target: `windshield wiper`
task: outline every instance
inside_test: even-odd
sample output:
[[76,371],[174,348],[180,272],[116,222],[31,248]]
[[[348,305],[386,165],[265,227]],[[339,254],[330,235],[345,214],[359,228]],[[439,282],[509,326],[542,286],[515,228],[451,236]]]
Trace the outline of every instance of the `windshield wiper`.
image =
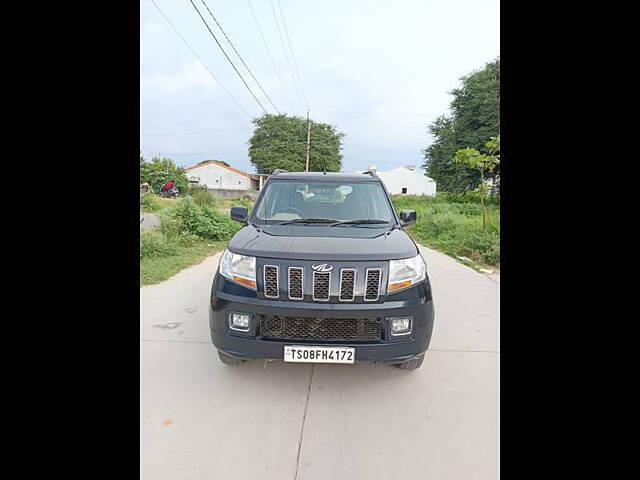
[[299,218],[293,220],[287,221],[280,223],[277,224],[280,225],[284,225],[300,223],[328,223],[333,224],[339,220],[334,219],[322,218]]
[[373,219],[362,219],[358,220],[341,221],[334,223],[330,226],[346,225],[350,225],[373,224],[387,224],[390,222],[389,221]]

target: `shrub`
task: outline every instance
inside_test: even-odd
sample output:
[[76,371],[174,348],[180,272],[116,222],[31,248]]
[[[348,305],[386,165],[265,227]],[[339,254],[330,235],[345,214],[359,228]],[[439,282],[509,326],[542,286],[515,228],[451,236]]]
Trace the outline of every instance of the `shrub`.
[[176,166],[172,159],[153,157],[149,163],[140,157],[140,183],[147,183],[151,186],[151,191],[155,193],[159,193],[162,186],[171,179],[175,180],[177,188],[181,194],[188,192],[189,182],[183,168]]
[[191,198],[182,198],[177,203],[175,208],[172,212],[172,216],[180,221],[182,226],[182,230],[206,239],[217,240],[226,240],[238,229],[227,216],[207,206],[200,209]]
[[180,218],[168,215],[161,216],[161,223],[158,231],[170,242],[179,246],[186,247],[195,245],[199,239],[198,235],[193,234],[186,230],[182,221]]

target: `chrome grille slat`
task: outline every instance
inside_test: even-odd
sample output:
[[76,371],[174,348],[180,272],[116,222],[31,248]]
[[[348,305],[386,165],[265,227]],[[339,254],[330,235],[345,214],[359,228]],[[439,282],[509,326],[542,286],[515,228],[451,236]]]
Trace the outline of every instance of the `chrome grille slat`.
[[279,298],[279,281],[278,283],[279,270],[278,266],[274,265],[264,265],[263,270],[264,296],[268,298]]
[[313,271],[313,291],[312,296],[313,300],[318,301],[329,301],[330,297],[330,292],[331,272],[321,272]]
[[379,297],[379,293],[382,273],[380,268],[366,268],[366,280],[364,300],[367,301],[377,301]]
[[340,282],[339,301],[353,301],[355,298],[355,292],[356,270],[349,268],[342,268],[340,275]]
[[304,271],[302,267],[288,267],[288,293],[289,299],[296,300],[302,300],[304,297]]

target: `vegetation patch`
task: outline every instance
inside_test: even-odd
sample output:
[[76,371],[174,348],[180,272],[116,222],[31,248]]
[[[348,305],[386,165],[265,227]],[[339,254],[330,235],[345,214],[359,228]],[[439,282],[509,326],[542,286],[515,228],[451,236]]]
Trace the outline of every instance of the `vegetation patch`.
[[[198,263],[208,256],[219,251],[225,247],[226,243],[242,226],[238,223],[233,221],[218,209],[222,207],[222,203],[205,192],[212,201],[205,200],[203,196],[199,199],[189,196],[178,199],[163,199],[151,193],[143,194],[141,203],[144,210],[158,213],[161,223],[156,231],[140,230],[140,285],[151,285],[165,280],[184,268]],[[244,204],[248,202],[244,199],[238,201],[228,200],[223,203]],[[195,194],[200,196],[200,191]]]
[[156,284],[169,278],[185,268],[199,263],[208,256],[221,250],[226,245],[222,242],[208,242],[200,240],[193,245],[188,247],[180,246],[174,246],[171,250],[171,254],[149,257],[141,257],[140,264],[140,286]]
[[415,210],[417,214],[417,223],[406,229],[418,242],[441,251],[459,260],[463,256],[470,260],[463,262],[475,268],[489,267],[495,269],[500,267],[500,215],[499,198],[495,196],[486,197],[485,202],[487,210],[487,227],[483,231],[482,210],[479,194],[468,192],[463,194],[440,193],[433,197],[405,195],[392,196],[392,200],[397,211],[408,209]]

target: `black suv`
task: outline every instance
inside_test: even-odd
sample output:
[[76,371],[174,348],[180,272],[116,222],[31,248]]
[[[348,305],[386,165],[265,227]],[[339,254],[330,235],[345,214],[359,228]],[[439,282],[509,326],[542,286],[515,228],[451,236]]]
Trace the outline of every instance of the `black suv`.
[[232,207],[231,219],[246,224],[230,241],[221,258],[212,286],[210,304],[210,327],[212,341],[223,364],[237,364],[250,359],[282,359],[287,362],[342,363],[362,361],[389,363],[404,369],[415,369],[421,366],[431,338],[434,316],[431,289],[425,262],[413,241],[401,227],[415,223],[416,211],[402,210],[398,218],[383,183],[372,171],[361,174],[307,172],[291,173],[276,171],[269,178],[259,195],[251,216],[246,207]]

